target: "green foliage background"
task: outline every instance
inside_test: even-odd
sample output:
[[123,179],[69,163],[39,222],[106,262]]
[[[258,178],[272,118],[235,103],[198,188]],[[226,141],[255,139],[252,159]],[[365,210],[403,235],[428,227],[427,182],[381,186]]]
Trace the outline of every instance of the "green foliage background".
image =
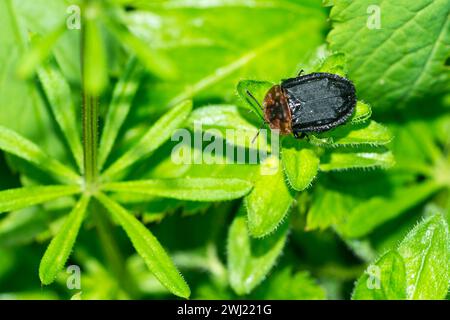
[[[392,1],[308,0],[78,0],[0,0],[0,151],[0,288],[1,299],[147,299],[180,297],[198,299],[446,299],[448,290],[450,247],[448,227],[450,212],[450,45],[449,6],[447,0]],[[283,137],[280,158],[271,157],[257,165],[231,164],[204,164],[176,165],[169,159],[175,143],[169,140],[175,128],[186,127],[196,135],[194,122],[202,122],[204,130],[215,129],[213,138],[241,149],[253,146],[224,137],[228,127],[254,135],[261,123],[259,109],[245,98],[249,89],[260,101],[270,85],[297,74],[300,69],[344,74],[355,83],[358,99],[356,112],[346,125],[302,141]],[[73,13],[66,11],[73,3],[81,8],[83,31],[67,29],[66,22]],[[77,265],[81,267],[81,289],[68,289],[66,266]],[[259,169],[278,164],[282,169],[276,175],[262,176]],[[379,9],[381,28],[371,27]],[[202,150],[187,146],[197,156]]]

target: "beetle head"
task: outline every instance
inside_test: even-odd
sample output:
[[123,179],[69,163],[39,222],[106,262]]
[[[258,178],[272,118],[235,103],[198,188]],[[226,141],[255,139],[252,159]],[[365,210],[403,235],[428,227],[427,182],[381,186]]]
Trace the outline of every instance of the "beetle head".
[[292,133],[292,118],[288,100],[286,95],[280,85],[275,85],[268,91],[264,99],[263,105],[264,107],[264,117],[266,121],[269,125],[271,129],[278,129],[282,135],[287,135]]

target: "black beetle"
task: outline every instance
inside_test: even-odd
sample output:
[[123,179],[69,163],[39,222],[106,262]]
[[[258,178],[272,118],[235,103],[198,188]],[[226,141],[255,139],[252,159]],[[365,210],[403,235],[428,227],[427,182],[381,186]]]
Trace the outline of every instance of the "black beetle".
[[278,129],[282,135],[294,134],[295,138],[300,138],[306,133],[327,131],[343,123],[353,114],[356,103],[356,97],[355,88],[352,82],[345,78],[335,74],[325,73],[313,73],[302,76],[300,71],[299,76],[281,81],[281,85],[275,85],[266,93],[262,107],[251,93],[247,90],[247,94],[256,101],[263,111],[265,122],[268,123],[271,129]]

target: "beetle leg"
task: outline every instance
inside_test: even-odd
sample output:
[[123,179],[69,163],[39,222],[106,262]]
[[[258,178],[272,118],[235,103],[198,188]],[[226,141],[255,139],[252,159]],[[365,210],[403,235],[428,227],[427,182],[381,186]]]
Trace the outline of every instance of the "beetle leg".
[[304,72],[304,71],[305,70],[301,69],[298,74],[297,77],[301,76]]

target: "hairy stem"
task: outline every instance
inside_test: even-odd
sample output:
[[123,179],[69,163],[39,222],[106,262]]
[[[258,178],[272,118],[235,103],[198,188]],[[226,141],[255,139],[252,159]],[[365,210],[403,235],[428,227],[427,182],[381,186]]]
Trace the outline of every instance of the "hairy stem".
[[97,176],[97,161],[98,139],[98,98],[84,92],[83,95],[83,132],[84,154],[84,172],[87,185],[91,185],[95,183]]

